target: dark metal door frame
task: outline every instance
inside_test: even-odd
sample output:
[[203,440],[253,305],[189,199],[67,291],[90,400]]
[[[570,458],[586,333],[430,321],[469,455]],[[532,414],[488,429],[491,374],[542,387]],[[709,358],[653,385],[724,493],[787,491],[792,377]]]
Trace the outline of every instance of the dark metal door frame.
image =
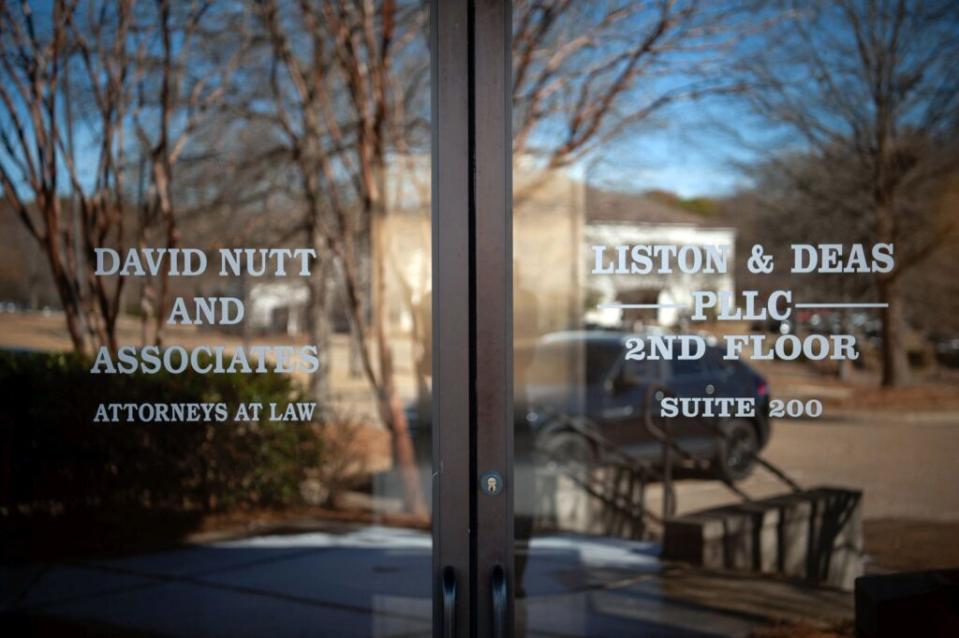
[[[434,635],[443,636],[446,626],[453,623],[457,638],[513,634],[512,352],[511,14],[508,0],[431,0],[432,115],[433,331],[433,521]],[[490,494],[479,478],[492,472],[500,480],[497,494]]]

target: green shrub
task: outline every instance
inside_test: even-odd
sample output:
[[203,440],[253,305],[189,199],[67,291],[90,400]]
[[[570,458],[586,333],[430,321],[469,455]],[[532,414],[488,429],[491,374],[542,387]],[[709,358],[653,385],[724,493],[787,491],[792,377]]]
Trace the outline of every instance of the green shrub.
[[[73,354],[20,353],[0,352],[0,384],[4,397],[0,410],[0,504],[6,514],[60,514],[93,509],[142,510],[220,511],[238,507],[272,507],[296,504],[300,499],[300,487],[308,470],[321,462],[322,445],[317,424],[270,422],[263,414],[258,422],[241,423],[230,420],[240,402],[285,403],[303,399],[290,377],[278,374],[221,374],[91,375],[91,359]],[[226,422],[93,422],[99,403],[187,403],[191,402],[226,402],[230,415]]]

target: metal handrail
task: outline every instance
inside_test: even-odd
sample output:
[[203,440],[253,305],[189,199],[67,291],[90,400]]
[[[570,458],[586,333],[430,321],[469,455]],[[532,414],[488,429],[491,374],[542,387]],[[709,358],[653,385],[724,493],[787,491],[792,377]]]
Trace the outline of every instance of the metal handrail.
[[[595,423],[583,416],[573,417],[558,410],[549,408],[540,408],[549,418],[557,420],[559,424],[582,436],[603,452],[604,457],[616,460],[619,466],[639,476],[641,491],[650,482],[660,482],[663,486],[663,512],[660,518],[643,506],[637,511],[628,506],[624,507],[613,498],[599,493],[591,486],[575,477],[571,477],[587,493],[633,516],[637,514],[661,525],[676,512],[676,500],[673,473],[674,456],[689,461],[700,461],[677,443],[670,434],[668,425],[660,426],[655,421],[656,416],[653,411],[654,398],[661,401],[664,396],[672,393],[666,386],[651,385],[647,391],[643,419],[647,432],[661,444],[663,452],[661,465],[658,469],[650,462],[637,459],[611,443],[599,433]],[[803,489],[780,468],[758,454],[753,454],[751,459],[788,486],[793,492],[799,492]],[[749,502],[753,498],[729,480],[721,480],[722,484],[744,501]],[[717,421],[708,423],[715,437],[724,437]]]

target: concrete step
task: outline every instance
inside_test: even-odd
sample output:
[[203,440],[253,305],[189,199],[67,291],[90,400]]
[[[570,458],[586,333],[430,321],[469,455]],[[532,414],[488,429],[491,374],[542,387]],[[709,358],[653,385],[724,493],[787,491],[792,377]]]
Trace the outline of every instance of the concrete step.
[[856,578],[863,574],[862,492],[838,487],[820,487],[784,495],[694,512],[665,522],[662,557],[708,568],[738,570],[781,575],[851,591]]

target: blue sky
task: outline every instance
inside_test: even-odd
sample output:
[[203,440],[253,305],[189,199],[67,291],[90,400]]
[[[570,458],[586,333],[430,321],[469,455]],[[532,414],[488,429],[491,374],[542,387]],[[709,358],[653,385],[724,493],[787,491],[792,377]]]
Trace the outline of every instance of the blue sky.
[[[727,103],[687,103],[675,107],[644,128],[626,134],[616,143],[604,147],[600,155],[580,163],[574,170],[575,175],[595,185],[630,191],[664,190],[673,192],[685,198],[729,195],[748,184],[748,178],[736,164],[756,159],[754,153],[736,140],[732,133],[753,140],[762,138],[762,130],[735,106]],[[722,123],[734,122],[732,132]]]
[[730,194],[745,183],[746,179],[730,160],[737,155],[729,145],[693,145],[675,132],[657,133],[625,140],[609,150],[610,154],[596,165],[578,166],[574,173],[593,184],[616,189],[641,191],[654,190],[671,191],[685,198],[726,195]]
[[[740,114],[729,104],[681,103],[658,115],[657,119],[640,129],[627,132],[619,141],[604,146],[601,153],[579,163],[571,172],[590,183],[612,188],[640,191],[658,189],[674,192],[683,197],[727,195],[746,184],[746,178],[735,165],[735,161],[745,160],[749,157],[738,143],[715,127],[716,120],[734,122],[743,134],[751,133]],[[77,128],[78,170],[83,184],[91,183],[95,173],[99,150],[97,133],[78,121]]]

